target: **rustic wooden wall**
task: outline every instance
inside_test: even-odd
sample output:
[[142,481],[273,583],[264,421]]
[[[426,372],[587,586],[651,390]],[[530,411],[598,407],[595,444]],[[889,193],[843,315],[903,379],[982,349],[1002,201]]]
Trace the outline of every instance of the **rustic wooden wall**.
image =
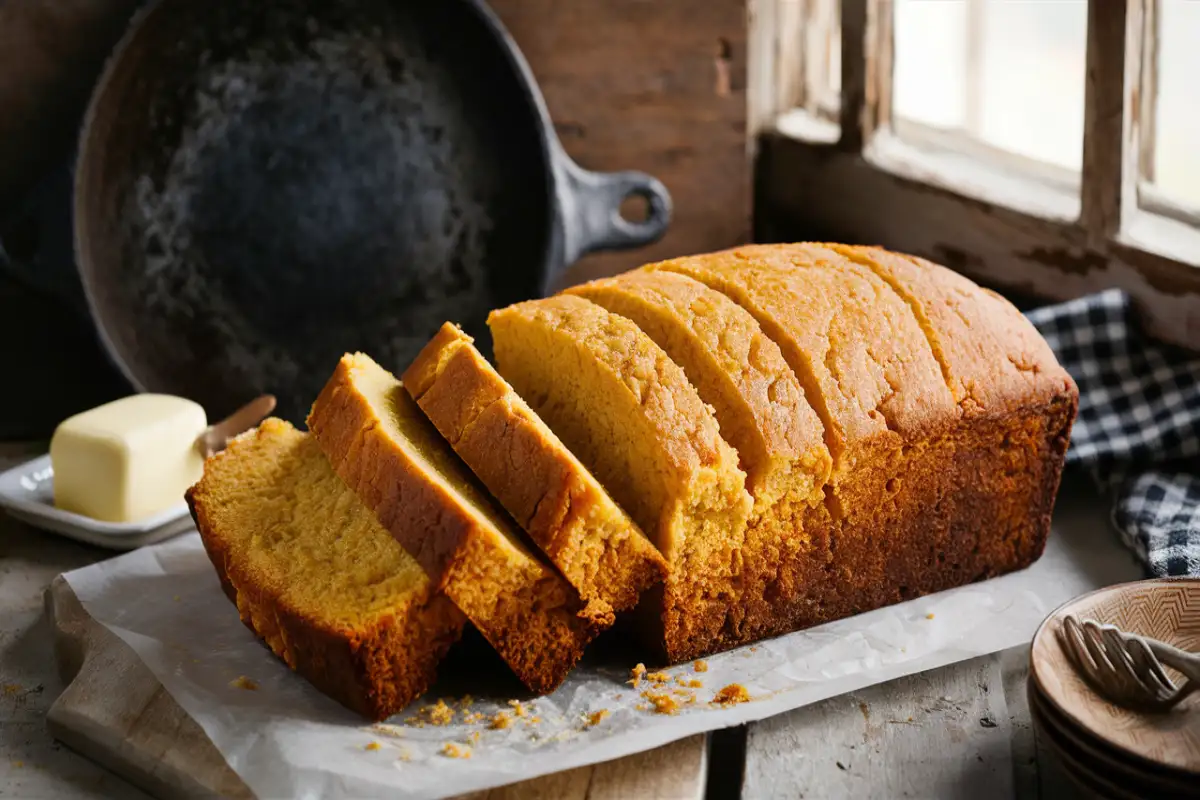
[[489,0],[525,54],[540,85],[565,148],[584,167],[596,170],[640,169],[665,182],[674,199],[674,217],[668,233],[658,244],[637,250],[585,257],[563,280],[571,283],[628,269],[653,260],[732,246],[750,240],[751,180],[746,143],[746,86],[747,0]]

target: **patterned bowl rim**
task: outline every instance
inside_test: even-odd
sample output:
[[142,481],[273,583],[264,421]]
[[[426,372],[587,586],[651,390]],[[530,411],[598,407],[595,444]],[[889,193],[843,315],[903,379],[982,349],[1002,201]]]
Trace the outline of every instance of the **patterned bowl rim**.
[[1039,695],[1049,707],[1070,721],[1080,730],[1139,765],[1167,773],[1174,776],[1195,779],[1200,776],[1200,772],[1153,760],[1126,747],[1118,741],[1097,734],[1084,721],[1060,704],[1048,690],[1038,669],[1037,661],[1033,657],[1034,648],[1042,637],[1050,634],[1049,629],[1059,619],[1066,609],[1090,598],[1136,586],[1152,587],[1157,586],[1190,585],[1200,589],[1200,578],[1172,576],[1151,578],[1120,583],[1098,588],[1079,595],[1059,605],[1039,625],[1030,642],[1029,651],[1030,677]]

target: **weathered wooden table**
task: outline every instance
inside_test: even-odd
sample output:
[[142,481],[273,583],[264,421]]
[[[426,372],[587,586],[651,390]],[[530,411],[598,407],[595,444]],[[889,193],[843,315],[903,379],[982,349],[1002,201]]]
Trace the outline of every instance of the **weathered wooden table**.
[[[1025,694],[1026,648],[1015,648],[845,695],[752,725],[709,734],[705,778],[688,796],[719,798],[816,797],[969,797],[973,800],[1019,797],[1072,797],[1072,789],[1049,755],[1039,750],[1031,727]],[[57,574],[111,556],[108,552],[41,533],[0,515],[0,797],[78,797],[145,798],[140,790],[54,741],[46,727],[44,715],[63,688],[54,666],[52,633],[43,613],[43,592]],[[1060,504],[1068,524],[1095,526],[1097,537],[1107,536],[1105,506],[1081,483],[1068,486]],[[614,784],[602,792],[585,779],[571,797],[622,797],[619,761],[604,772]],[[17,461],[17,452],[0,450],[0,465]],[[526,793],[510,789],[495,796],[520,797]]]

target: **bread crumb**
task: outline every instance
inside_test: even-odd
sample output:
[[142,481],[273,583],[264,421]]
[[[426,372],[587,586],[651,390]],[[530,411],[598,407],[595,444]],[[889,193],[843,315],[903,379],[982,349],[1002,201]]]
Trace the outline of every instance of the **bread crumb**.
[[376,723],[369,728],[375,732],[382,735],[393,738],[403,738],[405,734],[403,730],[397,726],[384,723]]
[[601,709],[586,716],[586,723],[588,727],[593,727],[597,725],[607,717],[610,712],[606,709]]
[[730,705],[742,703],[750,701],[751,697],[745,687],[740,684],[734,683],[726,686],[719,690],[712,702],[713,704],[724,705]]
[[489,728],[496,730],[501,730],[506,729],[511,726],[512,718],[508,712],[501,711],[492,717],[489,724]]
[[702,660],[696,660],[693,664],[693,668],[695,672],[699,673],[708,672],[708,665],[706,661]]
[[411,759],[411,755],[407,749],[402,749],[400,753],[397,758],[398,761],[409,762]]
[[642,679],[646,674],[646,666],[642,663],[638,663],[631,671],[631,680],[627,682],[636,689],[639,686]]
[[515,715],[518,717],[525,717],[527,712],[527,711],[520,701],[516,700],[511,700],[507,702],[514,710]]
[[935,614],[931,612],[926,614],[925,617],[927,620],[931,620],[935,618]]
[[644,678],[655,683],[666,683],[670,681],[672,677],[666,672],[661,671],[657,672],[647,673]]
[[623,696],[623,693],[617,693],[614,697],[615,700],[621,700]]
[[474,703],[474,699],[472,695],[467,694],[460,700],[459,704],[461,709],[465,710],[471,707]]
[[481,735],[480,731],[476,730],[470,734],[469,738],[472,743],[475,743],[479,741]]
[[252,679],[243,675],[230,682],[229,685],[232,688],[242,689],[251,691],[255,691],[259,688],[258,684]]
[[455,712],[453,708],[446,704],[444,700],[439,699],[435,705],[423,707],[419,713],[423,717],[431,724],[438,726],[443,726],[453,723]]
[[678,701],[668,694],[645,691],[641,696],[651,703],[655,712],[662,714],[674,714],[678,711],[679,705]]
[[483,721],[487,715],[482,712],[470,712],[469,714],[465,714],[464,717],[463,722],[467,724],[474,724]]
[[381,745],[377,742],[373,741],[365,745],[364,749],[368,751],[377,751],[381,749]]
[[527,720],[526,724],[529,726],[535,725],[541,722],[540,716],[533,716]]
[[702,681],[697,679],[690,679],[686,684],[687,687],[692,688],[703,688],[704,685]]
[[442,749],[442,754],[452,758],[467,759],[471,757],[471,750],[465,746],[461,746],[452,742],[447,742]]

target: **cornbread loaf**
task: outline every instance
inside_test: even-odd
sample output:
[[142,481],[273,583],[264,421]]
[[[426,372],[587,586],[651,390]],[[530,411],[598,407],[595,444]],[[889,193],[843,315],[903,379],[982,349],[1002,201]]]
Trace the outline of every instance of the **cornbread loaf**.
[[[1027,566],[1042,553],[1078,398],[1075,385],[1028,322],[1004,300],[933,264],[876,249],[801,244],[751,247],[648,265],[641,271],[683,274],[721,293],[746,310],[777,345],[821,423],[833,464],[820,502],[793,516],[756,509],[746,533],[739,604],[746,610],[739,624],[723,627],[720,643],[699,645],[702,650],[719,649],[834,619]],[[690,650],[674,652],[682,658],[698,654]]]
[[530,689],[541,694],[555,689],[578,660],[586,644],[614,620],[607,604],[582,602],[576,590],[528,548],[508,518],[491,501],[393,375],[362,354],[344,356],[309,412],[308,426],[338,474],[374,512],[380,522],[422,566],[436,587],[447,594]]
[[633,607],[643,590],[662,581],[667,566],[656,548],[584,467],[472,345],[472,338],[447,322],[402,375],[402,383],[441,434],[499,502],[517,520],[584,600],[596,600],[619,612]]
[[268,419],[206,462],[201,480],[187,491],[186,499],[224,591],[237,608],[242,621],[284,661],[330,697],[373,720],[387,718],[424,692],[433,680],[437,663],[461,632],[464,616],[433,584],[415,562],[335,474],[314,439],[278,419]]
[[721,438],[717,422],[680,367],[634,323],[578,296],[566,295],[522,303],[491,313],[489,321],[499,371],[634,518],[666,558],[670,572],[661,590],[647,594],[649,616],[666,655],[674,660],[697,648],[688,643],[713,641],[736,609],[745,523],[752,504],[736,452]]

